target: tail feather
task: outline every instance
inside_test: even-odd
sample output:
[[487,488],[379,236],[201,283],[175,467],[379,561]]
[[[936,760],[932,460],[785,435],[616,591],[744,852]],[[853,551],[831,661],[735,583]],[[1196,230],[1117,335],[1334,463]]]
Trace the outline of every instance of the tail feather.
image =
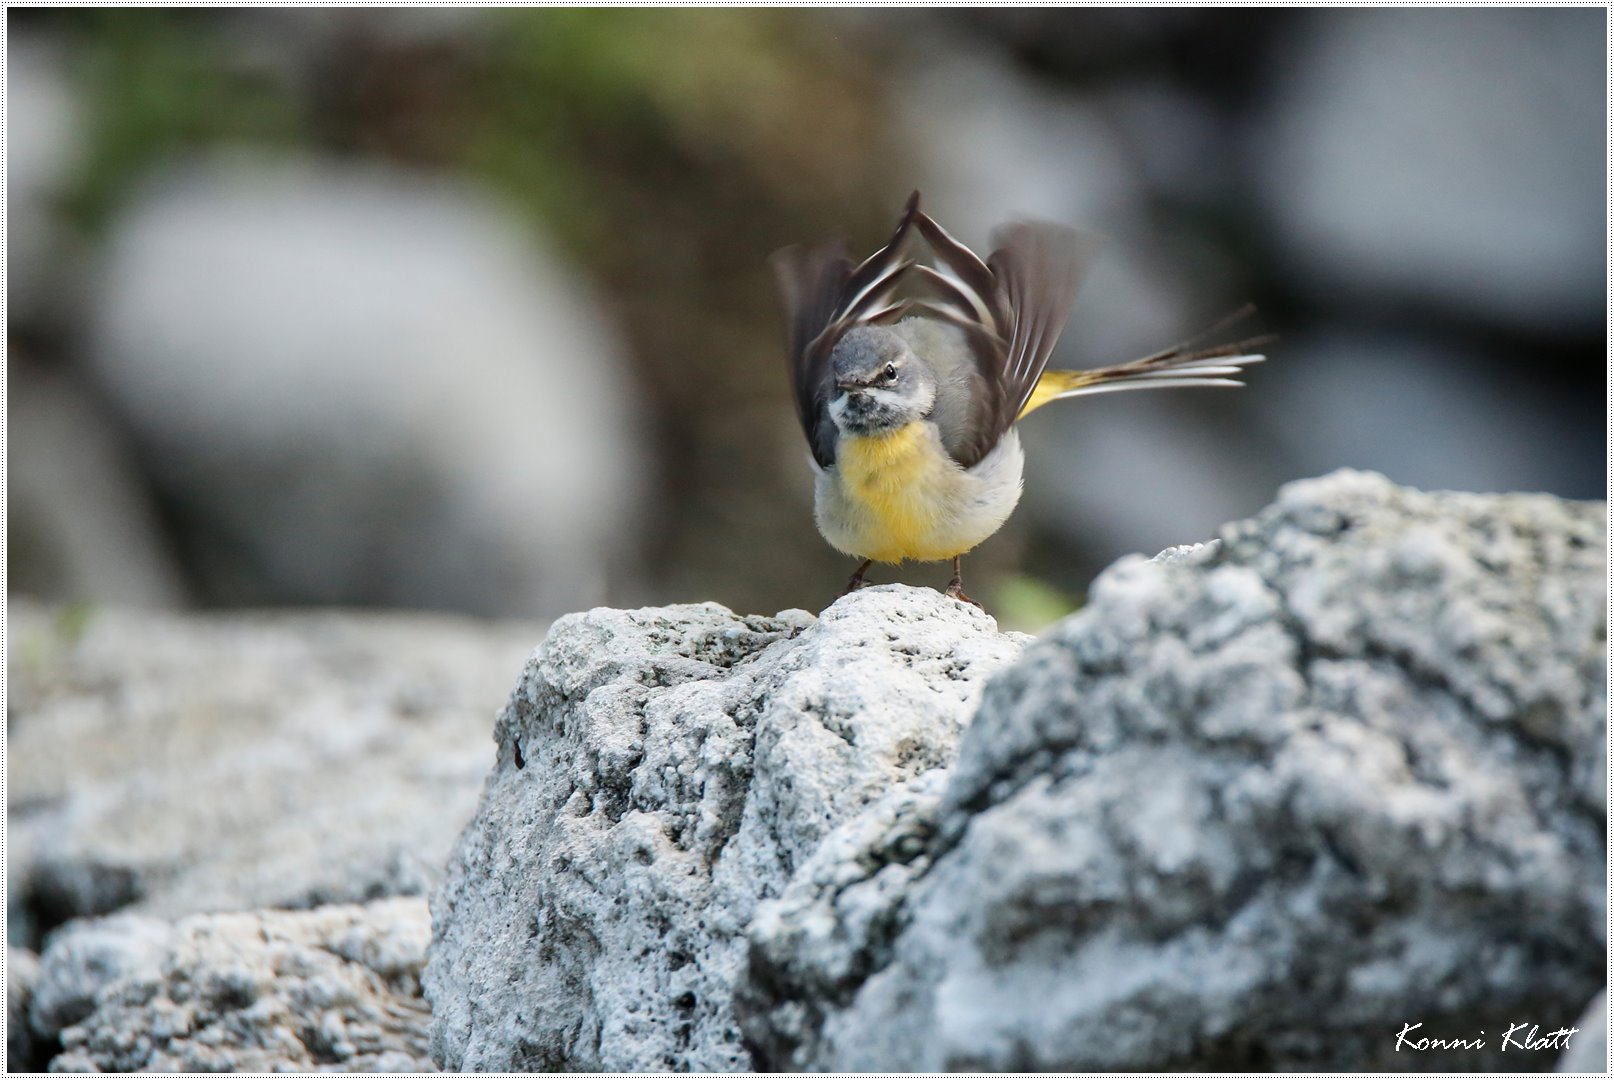
[[1138,389],[1161,389],[1185,387],[1236,387],[1244,385],[1238,378],[1248,366],[1263,362],[1266,356],[1255,350],[1274,339],[1269,335],[1206,348],[1193,348],[1194,344],[1254,310],[1246,306],[1205,333],[1173,347],[1129,363],[1082,371],[1046,370],[1018,417],[1022,418],[1051,401],[1083,395]]

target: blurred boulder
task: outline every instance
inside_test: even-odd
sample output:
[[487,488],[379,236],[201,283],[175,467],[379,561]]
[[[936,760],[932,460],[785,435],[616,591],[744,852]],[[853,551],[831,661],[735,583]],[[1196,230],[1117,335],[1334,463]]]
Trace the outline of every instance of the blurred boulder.
[[[394,898],[360,906],[328,906],[300,912],[263,911],[186,917],[175,924],[123,916],[72,923],[54,934],[41,960],[41,992],[61,981],[74,988],[74,1016],[59,1032],[62,1050],[49,1063],[54,1071],[267,1072],[279,1071],[418,1072],[433,1069],[425,1052],[428,1013],[419,995],[419,975],[429,934],[429,918],[423,898]],[[36,995],[35,1026],[47,1029],[59,1019],[39,1013]],[[111,953],[121,958],[111,966],[88,961]]]
[[170,555],[146,484],[115,424],[77,376],[56,368],[30,363],[21,349],[13,348],[7,360],[8,423],[8,593],[58,601],[89,601],[132,607],[174,607],[187,599],[182,574]]
[[5,1070],[13,1074],[34,1070],[40,1064],[33,1059],[33,1039],[28,1020],[29,1007],[33,989],[38,979],[39,969],[38,956],[29,950],[7,946],[5,959],[6,983],[6,1047]]
[[525,223],[474,190],[388,171],[330,164],[295,165],[242,157],[177,169],[147,188],[114,222],[93,326],[95,371],[132,429],[207,600],[233,603],[299,602],[402,606],[537,617],[595,603],[634,566],[643,459],[619,342],[586,287],[535,243]]
[[[740,618],[714,606],[591,613],[557,622],[497,721],[498,761],[433,903],[433,941],[426,976],[436,1060],[449,1068],[1090,1069],[1406,1068],[1393,1037],[1404,1021],[1455,1037],[1517,1015],[1567,1026],[1602,980],[1606,790],[1606,536],[1603,507],[1543,497],[1419,493],[1370,474],[1345,472],[1285,488],[1276,503],[1208,545],[1123,561],[1097,581],[1089,607],[1025,650],[978,613],[925,590],[892,585],[855,594],[811,617]],[[1442,1050],[1412,1063],[1430,1069],[1514,1067],[1520,1058]]]
[[8,329],[42,318],[62,315],[58,287],[64,274],[70,272],[74,245],[59,215],[59,203],[85,150],[86,134],[82,105],[70,79],[69,54],[63,43],[36,32],[21,29],[8,36],[6,52],[6,141],[5,180],[8,212],[6,241]]
[[425,982],[434,1011],[432,1053],[444,1067],[461,1070],[735,1070],[752,1065],[731,1012],[731,996],[744,965],[745,931],[758,900],[777,893],[836,825],[947,764],[986,676],[1012,659],[1021,646],[977,610],[928,590],[883,585],[844,598],[817,619],[797,610],[772,618],[736,616],[715,604],[629,611],[599,610],[559,620],[532,659],[497,723],[498,760],[433,904],[433,943]]
[[173,616],[76,608],[49,609],[13,600],[8,611],[7,903],[12,941],[35,946],[49,929],[71,918],[123,910],[170,918],[194,912],[311,905],[425,891],[436,878],[453,840],[476,806],[476,787],[488,764],[484,725],[498,703],[495,688],[517,671],[535,633],[532,624],[488,625],[447,618],[316,615]]
[[1291,461],[1308,474],[1344,460],[1411,486],[1479,491],[1542,491],[1590,494],[1606,489],[1602,430],[1569,421],[1581,407],[1572,388],[1559,389],[1537,376],[1542,361],[1521,355],[1504,364],[1487,363],[1482,353],[1434,333],[1374,331],[1344,320],[1285,337],[1274,349],[1275,360],[1257,373],[1243,397],[1260,397],[1267,407],[1265,439],[1250,449],[1266,465]]
[[1603,99],[1591,91],[1605,83],[1604,16],[1593,9],[1524,8],[1314,11],[1307,30],[1290,43],[1280,77],[1271,88],[1272,115],[1252,133],[1254,168],[1275,221],[1274,238],[1298,272],[1298,283],[1324,304],[1411,296],[1471,318],[1554,334],[1600,332],[1604,313],[1606,125]]

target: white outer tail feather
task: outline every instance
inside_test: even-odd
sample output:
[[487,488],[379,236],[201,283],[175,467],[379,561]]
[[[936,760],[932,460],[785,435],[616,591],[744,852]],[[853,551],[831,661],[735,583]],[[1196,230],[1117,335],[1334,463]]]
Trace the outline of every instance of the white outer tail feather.
[[1202,359],[1167,368],[1120,377],[1113,380],[1070,389],[1054,396],[1049,401],[1088,395],[1129,390],[1204,387],[1243,387],[1244,383],[1228,376],[1242,375],[1244,367],[1262,362],[1267,358],[1260,353],[1238,356],[1226,356]]

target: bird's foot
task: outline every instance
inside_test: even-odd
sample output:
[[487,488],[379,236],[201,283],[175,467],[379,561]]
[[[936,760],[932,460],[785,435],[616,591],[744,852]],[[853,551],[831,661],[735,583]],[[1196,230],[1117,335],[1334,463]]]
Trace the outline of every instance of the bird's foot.
[[984,607],[979,603],[964,593],[961,577],[954,577],[950,582],[945,591],[946,596],[975,606],[984,611]]
[[869,585],[864,579],[865,574],[872,564],[872,560],[867,560],[860,567],[851,577],[841,595],[846,596]]

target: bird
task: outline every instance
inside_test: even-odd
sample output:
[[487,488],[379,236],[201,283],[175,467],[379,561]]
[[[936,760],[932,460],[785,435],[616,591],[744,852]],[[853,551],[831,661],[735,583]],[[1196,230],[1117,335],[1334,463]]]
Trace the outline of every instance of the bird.
[[[991,252],[984,260],[920,209],[920,192],[912,192],[892,239],[854,267],[842,242],[784,248],[772,257],[785,309],[790,383],[814,473],[816,526],[826,541],[841,553],[863,560],[841,595],[861,589],[871,565],[952,560],[947,596],[981,607],[963,591],[962,557],[1004,526],[1022,495],[1024,454],[1015,424],[1055,400],[1122,390],[1238,386],[1245,368],[1266,358],[1253,350],[1271,339],[1261,337],[1204,349],[1195,345],[1254,309],[1247,306],[1202,335],[1131,362],[1084,370],[1048,370],[1049,359],[1069,317],[1077,290],[1103,242],[1094,234],[1051,222],[1015,221],[993,231]],[[936,266],[906,256],[914,233],[930,248]],[[897,299],[898,288],[914,279],[930,295]]]

